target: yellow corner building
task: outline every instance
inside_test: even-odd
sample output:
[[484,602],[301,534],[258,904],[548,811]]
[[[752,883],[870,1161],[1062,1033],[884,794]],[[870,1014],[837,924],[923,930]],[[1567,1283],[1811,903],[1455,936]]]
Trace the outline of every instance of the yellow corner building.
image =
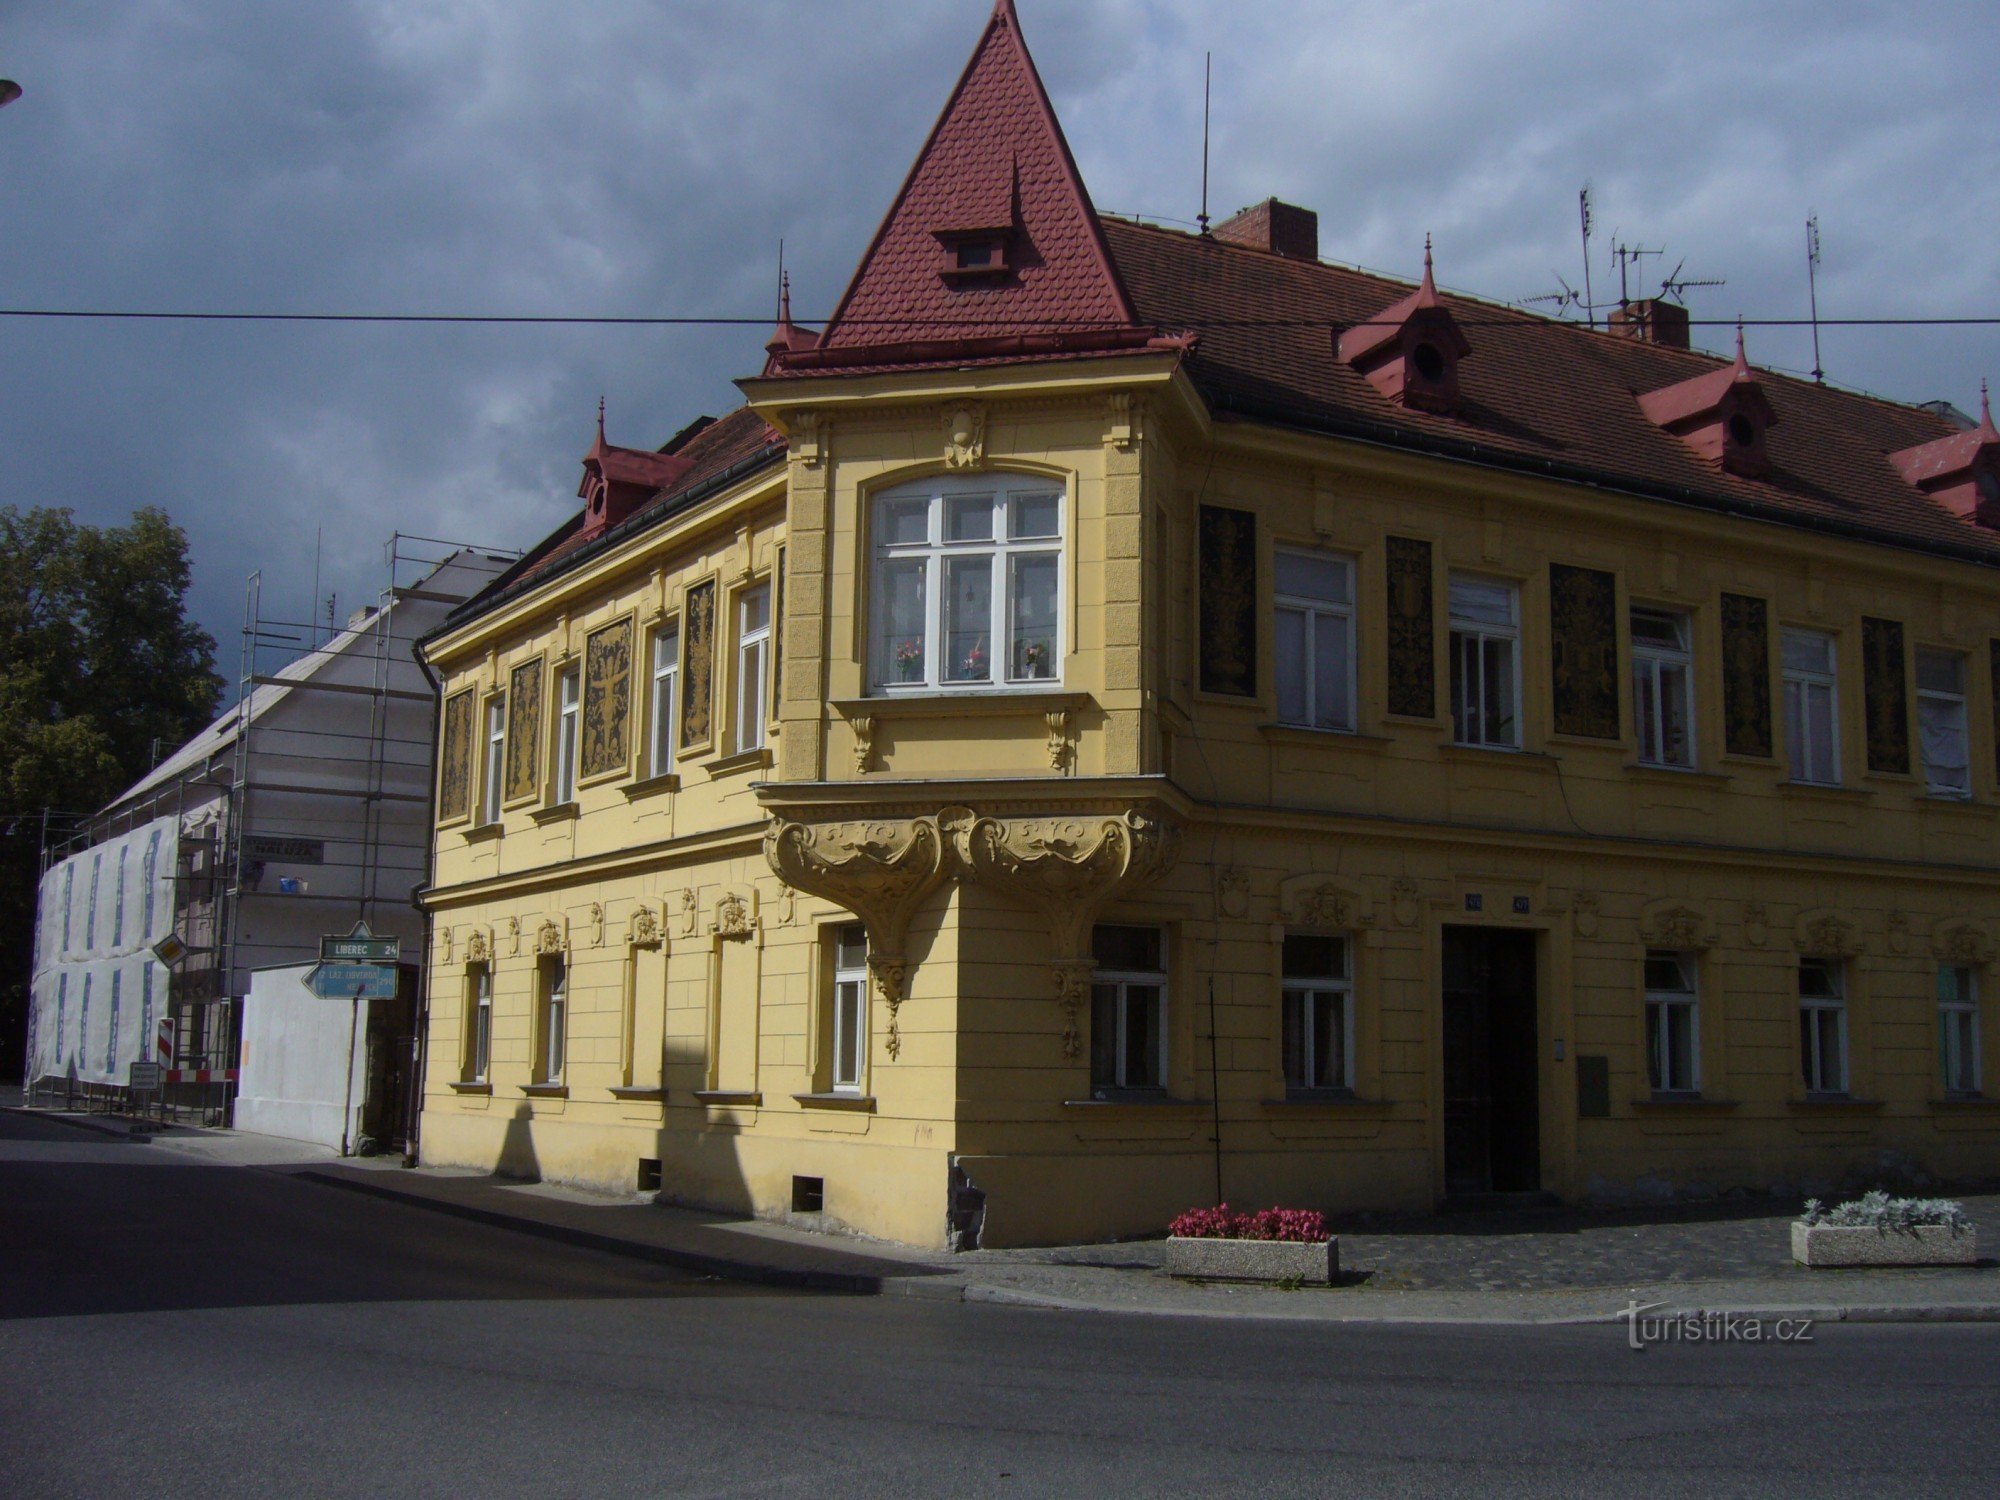
[[923,1245],[1014,1245],[1151,1233],[1198,1203],[1394,1210],[1525,1195],[1611,1200],[1804,1187],[1891,1175],[1990,1176],[2000,1158],[1996,1040],[2000,435],[1992,426],[1788,379],[1691,349],[1684,309],[1633,303],[1596,331],[1437,290],[1429,262],[1415,287],[1320,262],[1313,214],[1272,200],[1197,235],[1097,215],[1003,0],[832,319],[815,331],[782,319],[743,409],[647,450],[596,442],[584,462],[583,510],[425,644],[442,696],[423,1159],[771,1215]]

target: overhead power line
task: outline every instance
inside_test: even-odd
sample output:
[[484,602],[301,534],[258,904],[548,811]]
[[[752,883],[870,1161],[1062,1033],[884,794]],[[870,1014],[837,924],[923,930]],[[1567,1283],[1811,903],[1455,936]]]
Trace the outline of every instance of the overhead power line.
[[[771,317],[634,315],[266,312],[71,308],[0,308],[0,318],[122,321],[526,326],[772,327]],[[1027,319],[859,318],[843,318],[843,326],[881,328],[950,328],[1099,329],[1115,326],[1100,320]],[[1378,325],[1378,319],[1288,318],[1175,318],[1161,326],[1194,329],[1316,328],[1341,329]],[[2000,316],[1903,317],[1818,318],[1817,327],[2000,327]],[[1733,318],[1688,320],[1691,327],[1801,328],[1815,326],[1813,318]],[[1560,320],[1524,314],[1504,317],[1456,316],[1460,327],[1575,327]],[[801,316],[797,321],[805,325],[824,324],[828,319]]]

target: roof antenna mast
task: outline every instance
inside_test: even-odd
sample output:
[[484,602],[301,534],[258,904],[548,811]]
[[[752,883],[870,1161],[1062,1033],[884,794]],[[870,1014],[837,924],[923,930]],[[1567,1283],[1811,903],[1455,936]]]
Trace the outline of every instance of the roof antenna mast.
[[1809,214],[1806,225],[1810,312],[1812,328],[1814,363],[1812,373],[1815,384],[1824,384],[1824,374],[1821,358],[1816,292],[1816,272],[1821,260],[1820,235],[1817,214]]
[[1590,185],[1586,181],[1579,193],[1579,203],[1585,285],[1583,303],[1588,327],[1594,328],[1594,305],[1591,284],[1589,247],[1592,227],[1592,218],[1590,196]]
[[1201,205],[1198,217],[1199,232],[1203,236],[1208,236],[1210,219],[1209,210],[1210,131],[1212,85],[1212,51],[1205,53]]

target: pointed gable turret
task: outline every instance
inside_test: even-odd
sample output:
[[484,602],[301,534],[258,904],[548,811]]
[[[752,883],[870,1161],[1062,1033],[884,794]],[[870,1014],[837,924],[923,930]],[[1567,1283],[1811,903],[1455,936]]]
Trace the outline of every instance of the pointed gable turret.
[[[689,460],[671,453],[629,449],[609,444],[606,438],[604,406],[600,400],[595,441],[584,457],[578,496],[586,502],[580,531],[585,539],[592,538],[627,518],[652,495],[674,483],[690,466]],[[694,435],[690,432],[683,432],[681,440]]]
[[1156,331],[1141,327],[1105,244],[1102,228],[1020,30],[1011,0],[998,1],[972,57],[827,326],[812,347],[773,349],[769,374],[816,373],[958,358],[1031,357],[1147,345]]
[[1335,346],[1338,357],[1366,377],[1385,397],[1407,408],[1448,415],[1456,410],[1459,396],[1457,366],[1473,349],[1435,287],[1430,239],[1426,236],[1423,277],[1417,290],[1364,322],[1340,333]]
[[2000,429],[1996,429],[1991,411],[1990,394],[1982,381],[1981,419],[1972,429],[1895,452],[1889,457],[1905,480],[1961,518],[1989,527],[2000,528]]
[[1764,434],[1778,419],[1757,374],[1747,363],[1742,330],[1739,324],[1734,364],[1639,396],[1639,405],[1650,420],[1685,443],[1696,455],[1728,472],[1747,478],[1763,478],[1771,471]]

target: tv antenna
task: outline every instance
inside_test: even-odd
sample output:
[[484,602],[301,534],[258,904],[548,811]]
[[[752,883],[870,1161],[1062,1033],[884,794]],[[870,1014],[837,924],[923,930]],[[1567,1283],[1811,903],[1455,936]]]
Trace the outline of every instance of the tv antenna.
[[1587,307],[1584,295],[1569,285],[1559,272],[1551,272],[1561,291],[1521,299],[1524,305],[1553,304],[1555,314],[1560,317],[1565,316],[1572,308]]
[[1807,217],[1806,235],[1809,287],[1809,294],[1814,360],[1812,375],[1816,384],[1824,384],[1824,374],[1821,358],[1816,292],[1816,275],[1821,259],[1820,233],[1817,216],[1815,212]]
[[1684,257],[1660,284],[1661,295],[1671,298],[1678,302],[1684,302],[1684,293],[1691,288],[1702,287],[1720,287],[1727,284],[1726,278],[1707,278],[1685,277],[1681,274],[1685,266]]
[[1657,249],[1649,249],[1618,243],[1614,246],[1613,257],[1618,266],[1620,283],[1619,306],[1628,306],[1631,300],[1628,285],[1628,273],[1642,257],[1660,257],[1664,251]]
[[1204,80],[1204,105],[1202,157],[1201,204],[1198,219],[1199,232],[1203,237],[1208,235],[1210,222],[1209,205],[1210,131],[1212,82],[1212,51],[1205,53]]
[[1592,213],[1590,197],[1590,184],[1586,181],[1579,193],[1579,204],[1585,286],[1582,304],[1588,325],[1594,329],[1594,302],[1591,291],[1590,262],[1590,243],[1592,231]]

